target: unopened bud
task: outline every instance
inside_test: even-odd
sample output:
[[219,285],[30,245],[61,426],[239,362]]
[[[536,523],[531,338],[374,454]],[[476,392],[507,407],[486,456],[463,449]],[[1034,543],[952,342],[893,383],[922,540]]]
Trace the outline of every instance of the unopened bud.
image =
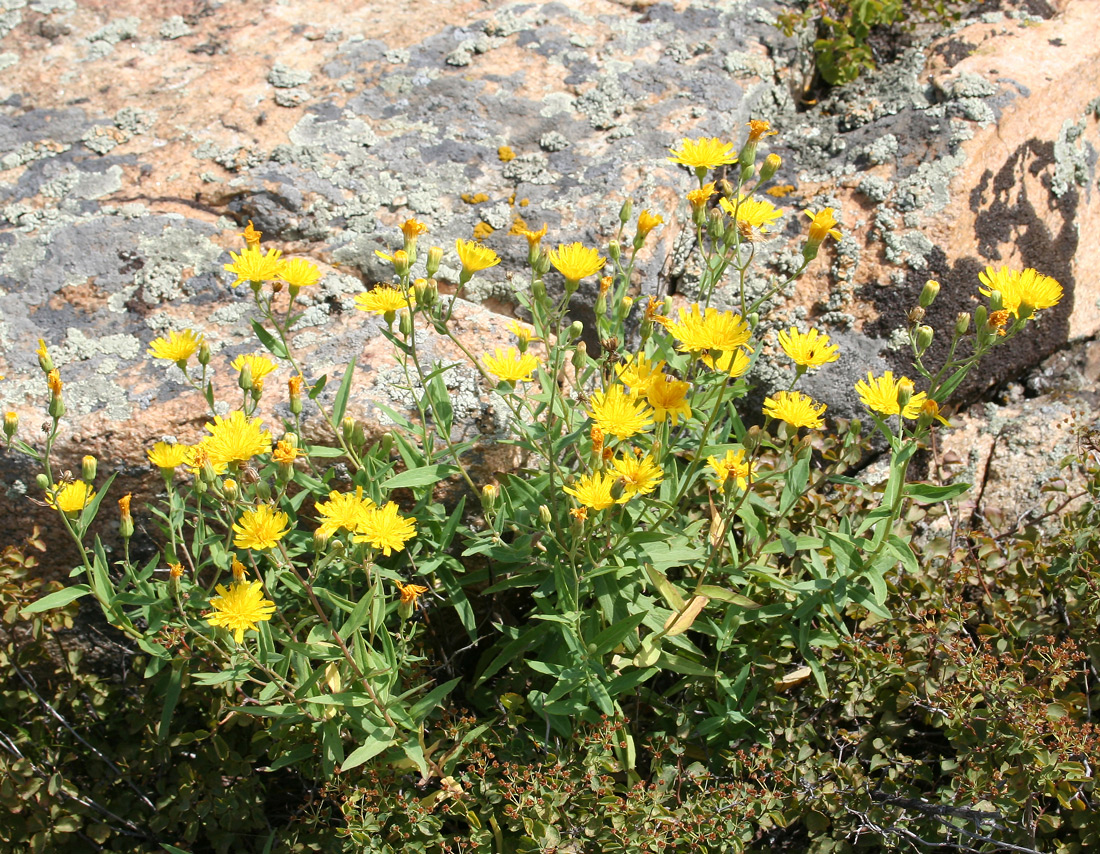
[[629,296],[624,296],[620,303],[620,313],[622,317],[626,317],[630,312],[635,301],[633,297]]
[[55,419],[59,419],[63,417],[66,411],[65,405],[60,395],[59,394],[52,397],[51,398],[48,405],[48,412],[51,417]]
[[531,289],[533,298],[539,302],[545,301],[547,294],[545,285],[541,278],[537,278],[532,282]]
[[631,199],[627,199],[621,207],[619,215],[620,223],[624,225],[629,222],[632,216],[633,205]]
[[544,504],[540,504],[538,511],[540,522],[545,526],[549,526],[552,524],[553,518],[550,510],[548,506]]
[[484,485],[481,490],[481,498],[483,507],[487,511],[491,511],[495,506],[500,493],[499,487],[494,484],[490,483]]
[[341,429],[342,435],[345,441],[351,441],[355,427],[355,419],[350,416],[345,416],[341,422]]
[[934,330],[929,325],[922,325],[917,327],[916,334],[916,349],[918,355],[923,355],[931,344],[934,336]]
[[417,307],[425,309],[431,308],[437,302],[438,296],[438,285],[434,279],[418,279],[414,284],[414,294]]
[[900,410],[904,411],[912,398],[914,391],[914,386],[912,382],[906,378],[903,378],[898,382],[897,401]]
[[226,478],[222,481],[221,488],[221,493],[226,500],[232,502],[237,500],[240,494],[237,482],[231,478]]
[[969,328],[971,317],[968,312],[961,312],[957,315],[955,327],[955,335],[960,336],[965,335]]
[[85,482],[90,484],[95,480],[97,472],[97,458],[91,455],[85,455],[82,459],[81,466],[82,478]]
[[319,529],[314,532],[313,539],[313,549],[316,554],[323,554],[326,550],[330,540],[330,536]]
[[612,484],[610,493],[613,500],[618,501],[621,499],[625,491],[625,481],[621,476]]
[[443,256],[443,248],[436,246],[431,246],[428,252],[426,263],[427,278],[433,279],[440,266]]
[[540,249],[539,255],[532,266],[536,275],[541,277],[547,273],[551,267],[549,256],[545,251]]
[[988,315],[988,311],[985,306],[979,305],[974,312],[974,322],[976,331],[980,334],[984,334],[986,331],[986,327]]
[[293,415],[297,415],[301,414],[303,407],[301,392],[303,384],[303,378],[300,375],[289,378],[288,384],[289,407]]
[[995,312],[1003,309],[1003,296],[1001,291],[995,289],[990,292],[989,297],[989,312]]
[[587,366],[588,360],[586,343],[583,341],[579,341],[572,355],[572,363],[574,370],[578,376],[582,373]]
[[570,341],[576,340],[582,336],[584,327],[582,321],[576,320],[578,321],[573,321],[567,331],[567,339]]
[[356,420],[354,426],[352,434],[352,441],[356,448],[362,448],[366,442],[365,431],[363,422]]
[[258,500],[262,502],[269,502],[271,497],[271,489],[266,480],[260,479],[254,485],[255,492]]
[[400,313],[399,330],[402,336],[408,338],[412,336],[414,329],[413,320],[411,314],[408,310],[402,310]]
[[395,251],[392,261],[396,275],[403,277],[408,275],[410,266],[409,255],[404,249]]
[[618,240],[612,240],[609,242],[608,249],[608,253],[613,261],[618,262],[621,256],[621,246]]
[[388,432],[382,435],[379,444],[379,450],[380,454],[383,459],[388,459],[392,450],[394,442],[394,439],[392,434]]
[[211,349],[208,343],[204,339],[200,345],[198,351],[197,358],[200,365],[205,366],[210,363],[212,356]]
[[934,301],[938,295],[940,290],[940,283],[934,280],[928,280],[925,284],[921,292],[919,299],[919,305],[923,308],[928,308]]
[[5,413],[3,425],[4,434],[9,441],[14,437],[18,429],[19,418],[17,413],[13,411],[9,411]]
[[776,173],[778,169],[782,164],[782,158],[774,153],[770,153],[765,159],[759,173],[759,181],[762,183],[769,181]]
[[253,379],[251,367],[246,361],[241,368],[238,380],[238,384],[241,389],[245,391],[250,391],[253,387]]
[[45,490],[49,488],[50,484],[49,478],[43,473],[36,474],[36,484],[40,489]]

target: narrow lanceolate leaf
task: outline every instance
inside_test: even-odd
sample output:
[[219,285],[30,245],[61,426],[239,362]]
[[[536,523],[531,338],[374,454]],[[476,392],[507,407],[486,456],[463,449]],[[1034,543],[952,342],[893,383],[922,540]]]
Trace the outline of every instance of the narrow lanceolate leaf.
[[708,597],[698,595],[691,598],[681,611],[671,616],[666,622],[664,628],[666,636],[675,636],[686,632],[691,626],[706,605],[710,601]]
[[251,324],[253,330],[265,348],[269,350],[272,354],[281,359],[286,359],[289,355],[284,345],[276,338],[257,320],[252,320]]
[[44,596],[22,609],[20,613],[23,617],[40,612],[62,607],[77,599],[83,597],[92,591],[87,584],[77,584]]
[[332,416],[334,429],[338,429],[346,411],[347,404],[351,389],[353,376],[356,365],[356,361],[352,360],[348,365],[335,398],[333,406]]

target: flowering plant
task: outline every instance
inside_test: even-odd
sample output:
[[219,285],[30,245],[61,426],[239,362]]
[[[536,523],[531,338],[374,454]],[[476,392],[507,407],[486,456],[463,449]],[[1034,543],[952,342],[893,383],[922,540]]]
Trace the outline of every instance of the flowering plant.
[[[908,462],[943,418],[941,409],[975,364],[1061,298],[1061,287],[1035,271],[989,270],[980,279],[989,304],[958,318],[943,365],[925,364],[935,330],[922,322],[940,287],[927,282],[909,318],[915,369],[925,387],[889,372],[857,381],[855,389],[889,448],[889,476],[881,492],[849,474],[868,444],[858,422],[830,418],[827,406],[796,388],[808,371],[830,370],[840,351],[820,329],[789,327],[775,337],[789,365],[790,383],[752,406],[752,367],[770,344],[762,318],[840,231],[834,208],[812,211],[796,266],[784,276],[751,273],[782,212],[759,194],[782,163],[756,151],[772,129],[755,120],[742,147],[716,139],[682,140],[669,159],[692,170],[697,184],[685,198],[701,272],[692,301],[635,297],[636,260],[663,217],[625,205],[606,252],[575,242],[544,249],[545,230],[513,229],[528,245],[529,276],[514,294],[525,323],[512,324],[512,340],[478,355],[456,335],[452,322],[457,297],[441,296],[436,277],[445,252],[418,248],[425,224],[406,220],[401,250],[383,254],[394,277],[357,297],[357,309],[382,317],[412,409],[386,409],[396,427],[374,443],[348,409],[357,366],[348,365],[329,404],[323,394],[329,377],[312,375],[290,347],[298,294],[322,278],[315,264],[262,249],[252,226],[226,269],[250,288],[258,315],[252,326],[266,353],[244,354],[231,363],[242,398],[232,411],[214,398],[214,354],[204,335],[190,329],[155,340],[148,353],[178,368],[212,410],[204,438],[188,446],[159,441],[148,452],[164,486],[162,504],[147,511],[164,529],[163,551],[142,566],[130,558],[134,523],[128,495],[118,499],[122,553],[111,558],[90,528],[112,481],[96,486],[97,461],[86,458],[80,480],[55,472],[50,457],[64,411],[62,379],[43,342],[37,352],[50,394],[51,427],[40,450],[15,438],[18,424],[5,419],[7,442],[41,463],[43,496],[81,551],[84,582],[45,597],[30,608],[44,610],[92,594],[114,625],[137,640],[166,700],[160,726],[167,733],[182,684],[190,680],[223,692],[232,711],[270,720],[274,767],[315,760],[325,777],[372,761],[417,769],[424,780],[446,780],[482,728],[474,726],[446,745],[432,735],[435,717],[454,692],[489,719],[498,703],[522,704],[545,725],[540,739],[568,738],[578,721],[614,720],[622,735],[613,747],[621,770],[634,773],[639,730],[678,732],[699,744],[727,747],[751,729],[758,645],[788,649],[823,696],[830,693],[821,659],[863,621],[885,619],[892,573],[919,570],[914,552],[897,528],[907,502],[936,503],[957,497],[967,485],[909,483]],[[485,398],[506,409],[517,468],[492,474],[478,469],[475,442],[456,437],[455,411],[443,377],[460,364],[478,374]],[[501,262],[496,252],[479,242],[458,240],[459,287]],[[599,275],[591,339],[600,350],[589,354],[584,326],[569,315],[583,282]],[[279,370],[285,370],[287,419],[265,423],[257,409]],[[420,341],[429,333],[445,337],[466,357],[463,363],[428,364]],[[307,405],[327,431],[323,440],[307,439]],[[442,483],[457,485],[459,498],[440,500]],[[733,180],[709,180],[725,165]]]

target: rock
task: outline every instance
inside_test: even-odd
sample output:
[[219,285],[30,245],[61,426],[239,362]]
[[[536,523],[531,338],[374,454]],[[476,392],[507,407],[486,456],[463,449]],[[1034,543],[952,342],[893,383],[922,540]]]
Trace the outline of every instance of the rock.
[[[428,243],[450,248],[482,222],[504,262],[477,279],[486,306],[459,301],[456,317],[471,348],[501,344],[501,314],[513,312],[506,270],[521,271],[527,243],[506,233],[515,217],[550,228],[547,242],[605,242],[627,197],[666,218],[639,259],[637,285],[644,295],[668,284],[690,297],[693,273],[680,228],[690,220],[682,198],[695,179],[666,160],[668,148],[686,135],[742,139],[748,118],[767,118],[781,133],[768,141],[785,159],[775,183],[791,187],[779,236],[793,243],[777,257],[777,271],[794,267],[806,208],[836,207],[845,237],[823,252],[812,275],[777,301],[775,318],[761,329],[766,352],[758,378],[779,377],[773,334],[791,322],[826,324],[846,354],[809,385],[840,414],[856,412],[852,380],[867,370],[905,367],[897,334],[926,277],[945,285],[929,316],[939,330],[974,305],[978,271],[988,263],[1036,267],[1064,284],[1067,297],[966,391],[972,397],[1100,328],[1096,278],[1100,206],[1096,170],[1100,7],[1089,0],[1065,0],[1050,20],[984,17],[939,37],[802,112],[793,96],[798,57],[764,11],[740,3],[610,4],[582,12],[576,4],[434,0],[394,9],[348,0],[313,0],[285,5],[201,4],[184,16],[135,0],[107,4],[0,4],[0,56],[12,55],[0,88],[0,363],[2,404],[21,413],[24,437],[36,434],[46,393],[33,351],[43,337],[62,366],[71,423],[58,448],[58,465],[73,468],[90,451],[124,472],[124,488],[153,489],[142,450],[166,434],[194,441],[205,422],[202,405],[173,366],[150,365],[144,350],[163,331],[193,326],[217,349],[221,390],[233,396],[225,360],[255,348],[246,296],[231,290],[223,266],[250,218],[271,245],[316,260],[328,272],[294,334],[313,379],[358,357],[361,370],[351,410],[381,428],[380,404],[395,405],[389,358],[376,321],[352,309],[351,292],[389,276],[374,250],[397,248],[399,222],[412,215],[429,224]],[[32,469],[7,452],[0,459],[0,478],[8,491],[0,542],[13,542],[26,518],[47,519],[22,496],[34,493]],[[466,422],[499,430],[491,401],[459,371],[450,378]],[[580,318],[595,298],[591,282],[574,302]],[[276,418],[282,399],[274,382],[267,417]],[[431,356],[457,358],[427,335]],[[448,256],[441,273],[457,278],[456,260]],[[473,208],[462,199],[482,194],[488,202]]]

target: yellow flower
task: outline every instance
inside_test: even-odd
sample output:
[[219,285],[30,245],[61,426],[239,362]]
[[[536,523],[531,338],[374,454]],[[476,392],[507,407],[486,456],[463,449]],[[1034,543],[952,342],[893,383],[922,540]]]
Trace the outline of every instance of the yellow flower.
[[499,381],[509,383],[528,382],[532,380],[531,374],[538,368],[538,359],[531,353],[520,353],[515,347],[501,348],[497,347],[494,355],[485,354],[481,359],[486,369],[497,377]]
[[925,399],[921,406],[921,418],[926,419],[929,424],[933,419],[937,420],[945,426],[951,427],[950,422],[940,414],[940,408],[938,403],[932,399]]
[[715,473],[719,489],[724,492],[724,488],[727,481],[732,477],[739,489],[745,489],[752,480],[754,472],[753,464],[744,458],[746,453],[744,449],[728,450],[723,458],[712,456],[708,457],[708,463]]
[[462,273],[469,275],[499,264],[501,259],[494,251],[477,242],[458,239],[456,243],[456,248],[462,267]]
[[280,260],[277,271],[278,277],[282,279],[292,288],[298,288],[310,286],[315,284],[322,278],[322,272],[316,265],[306,259],[298,258]]
[[411,218],[404,221],[400,228],[406,242],[414,241],[422,234],[428,233],[429,229],[425,224],[415,219]]
[[198,476],[205,464],[209,462],[214,473],[219,475],[225,473],[228,467],[225,461],[214,462],[211,458],[206,444],[211,437],[207,437],[195,445],[187,448],[184,461],[185,465],[190,468],[193,475]]
[[736,203],[724,198],[719,199],[719,205],[739,222],[753,228],[758,228],[763,232],[767,232],[767,227],[783,216],[782,212],[770,203],[764,200],[758,200],[740,195]]
[[770,397],[765,399],[763,410],[765,416],[779,419],[796,428],[806,427],[819,430],[824,426],[823,415],[826,409],[826,404],[818,404],[811,398],[800,392],[781,391]]
[[254,456],[270,452],[272,443],[270,432],[264,429],[260,419],[250,419],[237,409],[227,420],[215,415],[214,423],[205,425],[210,434],[202,443],[213,465],[246,462]]
[[600,258],[598,249],[586,247],[578,241],[568,245],[562,244],[555,250],[549,250],[548,255],[551,264],[569,281],[576,282],[602,269],[606,259]]
[[[895,415],[899,413],[898,394],[900,386],[904,383],[912,384],[905,376],[895,381],[892,371],[886,371],[881,378],[874,378],[870,371],[866,381],[861,380],[854,386],[862,403],[872,410],[884,415]],[[919,417],[926,395],[923,391],[912,395],[902,414],[909,419],[915,419]]]
[[722,313],[710,306],[701,315],[698,304],[691,304],[689,311],[681,307],[679,311],[679,321],[666,320],[663,324],[673,336],[680,340],[680,351],[696,353],[710,351],[731,352],[740,347],[746,347],[751,335],[751,331],[747,323],[739,316],[727,311]]
[[191,329],[181,332],[170,332],[167,338],[161,337],[155,339],[151,342],[147,353],[155,358],[171,361],[178,363],[185,362],[199,349],[203,342],[203,336],[195,334]]
[[649,383],[661,376],[666,363],[662,360],[653,362],[640,352],[635,354],[626,362],[616,368],[619,380],[637,394],[644,394]]
[[272,461],[278,464],[292,464],[301,453],[295,445],[290,441],[286,439],[282,439],[276,445],[272,453]]
[[384,555],[389,556],[394,551],[400,551],[404,548],[405,542],[416,535],[415,520],[399,516],[397,504],[391,501],[381,508],[375,507],[364,512],[353,538],[353,542],[370,544],[374,549],[382,549]]
[[254,383],[259,383],[277,368],[276,364],[262,354],[242,354],[231,362],[231,367],[239,372],[243,371],[246,365],[250,370],[251,376]]
[[92,486],[81,480],[76,480],[56,486],[45,496],[48,505],[70,516],[74,516],[81,512],[96,496]]
[[184,463],[189,449],[186,445],[174,444],[158,441],[152,449],[147,450],[148,458],[152,464],[163,471],[171,471]]
[[819,245],[828,235],[838,240],[842,237],[841,232],[835,228],[837,221],[833,215],[833,208],[829,207],[824,209],[816,214],[809,210],[802,211],[812,219],[809,229],[809,243]]
[[355,299],[357,309],[366,312],[383,315],[412,307],[415,302],[415,298],[411,290],[406,298],[400,290],[388,285],[378,285],[368,292],[357,295]]
[[814,368],[839,359],[839,347],[830,344],[829,336],[813,328],[804,333],[792,326],[788,331],[780,331],[778,335],[779,343],[786,354],[798,365],[805,368]]
[[1018,317],[1029,318],[1034,311],[1053,307],[1057,305],[1063,294],[1062,286],[1053,278],[1039,273],[1031,268],[1018,272],[1003,266],[995,271],[991,265],[983,272],[979,273],[979,278],[988,288],[978,288],[983,295],[989,296],[994,289],[1001,292],[1003,309]]
[[604,433],[613,435],[619,438],[627,438],[652,427],[653,410],[641,399],[624,393],[622,386],[614,385],[607,392],[597,391],[590,398],[590,414],[595,423]]
[[624,484],[624,497],[632,497],[636,495],[646,495],[653,491],[661,481],[663,477],[663,471],[649,455],[640,457],[631,455],[613,459],[612,465]]
[[681,164],[697,170],[706,170],[715,168],[721,165],[731,164],[737,162],[737,155],[734,151],[734,143],[726,143],[717,138],[702,138],[695,140],[685,138],[681,140],[679,150],[670,147],[669,151],[673,156],[668,159],[672,162]]
[[46,342],[41,337],[38,341],[38,346],[35,351],[41,368],[44,372],[48,373],[54,369],[54,364],[48,352]]
[[716,190],[716,186],[714,182],[710,182],[697,189],[690,191],[685,196],[694,210],[698,210],[705,206]]
[[[617,475],[604,472],[594,472],[582,476],[576,483],[574,487],[563,486],[563,491],[574,497],[585,507],[598,511],[603,510],[614,505],[617,501],[612,496],[612,489],[619,479]],[[625,490],[619,502],[625,501],[628,497]]]
[[270,620],[275,610],[275,603],[265,598],[262,584],[258,579],[250,582],[234,583],[227,589],[222,585],[216,586],[216,591],[219,595],[210,600],[210,604],[214,612],[206,618],[207,623],[214,627],[223,627],[232,632],[237,643],[242,643],[244,630],[258,630],[258,623]]
[[415,606],[420,596],[424,593],[428,591],[428,587],[415,584],[405,584],[399,581],[395,581],[400,594],[400,600],[402,604],[411,604]]
[[748,124],[750,129],[747,143],[756,143],[764,136],[777,134],[777,131],[771,130],[769,121],[764,120],[750,120]]
[[669,417],[674,427],[678,424],[678,419],[681,415],[686,419],[691,418],[691,410],[686,397],[692,386],[689,382],[678,380],[668,375],[663,374],[653,379],[645,388],[644,394],[648,403],[654,408],[654,417],[659,420]]
[[371,499],[363,497],[363,489],[360,485],[353,493],[329,492],[329,501],[316,503],[316,510],[325,519],[316,531],[324,537],[330,537],[342,528],[349,532],[356,531],[366,512],[374,508],[375,504]]
[[238,276],[231,286],[235,287],[242,282],[260,282],[273,280],[279,277],[281,250],[269,250],[265,253],[261,251],[258,246],[248,246],[238,255],[230,251],[234,263],[224,265],[224,269]]
[[53,396],[60,396],[63,387],[63,383],[60,377],[59,370],[55,368],[47,373],[47,385]]
[[252,220],[249,220],[245,231],[240,235],[245,241],[247,247],[258,247],[261,239],[262,233],[254,228]]
[[745,350],[738,348],[738,349],[721,353],[716,360],[708,353],[701,354],[701,359],[709,368],[727,374],[732,378],[737,378],[745,374],[751,366],[751,358]]
[[663,218],[659,215],[654,215],[648,210],[643,210],[639,216],[637,226],[637,239],[643,239],[657,226],[663,224]]
[[238,560],[236,556],[233,556],[231,560],[231,572],[234,583],[244,583],[247,572],[246,567]]
[[514,320],[509,322],[507,327],[510,332],[516,336],[523,349],[526,349],[526,345],[533,341],[541,340],[534,336],[534,331],[531,327]]
[[537,231],[533,231],[527,228],[519,222],[516,222],[509,233],[525,237],[529,245],[529,250],[533,250],[539,246],[542,239],[547,233],[547,226],[545,222],[541,229]]
[[252,510],[245,510],[239,521],[233,524],[234,538],[234,545],[239,548],[254,550],[262,550],[274,547],[288,532],[289,517],[285,512],[274,510],[270,505],[262,504]]
[[181,563],[170,563],[168,567],[169,573],[169,578],[176,581],[184,575],[184,569]]

